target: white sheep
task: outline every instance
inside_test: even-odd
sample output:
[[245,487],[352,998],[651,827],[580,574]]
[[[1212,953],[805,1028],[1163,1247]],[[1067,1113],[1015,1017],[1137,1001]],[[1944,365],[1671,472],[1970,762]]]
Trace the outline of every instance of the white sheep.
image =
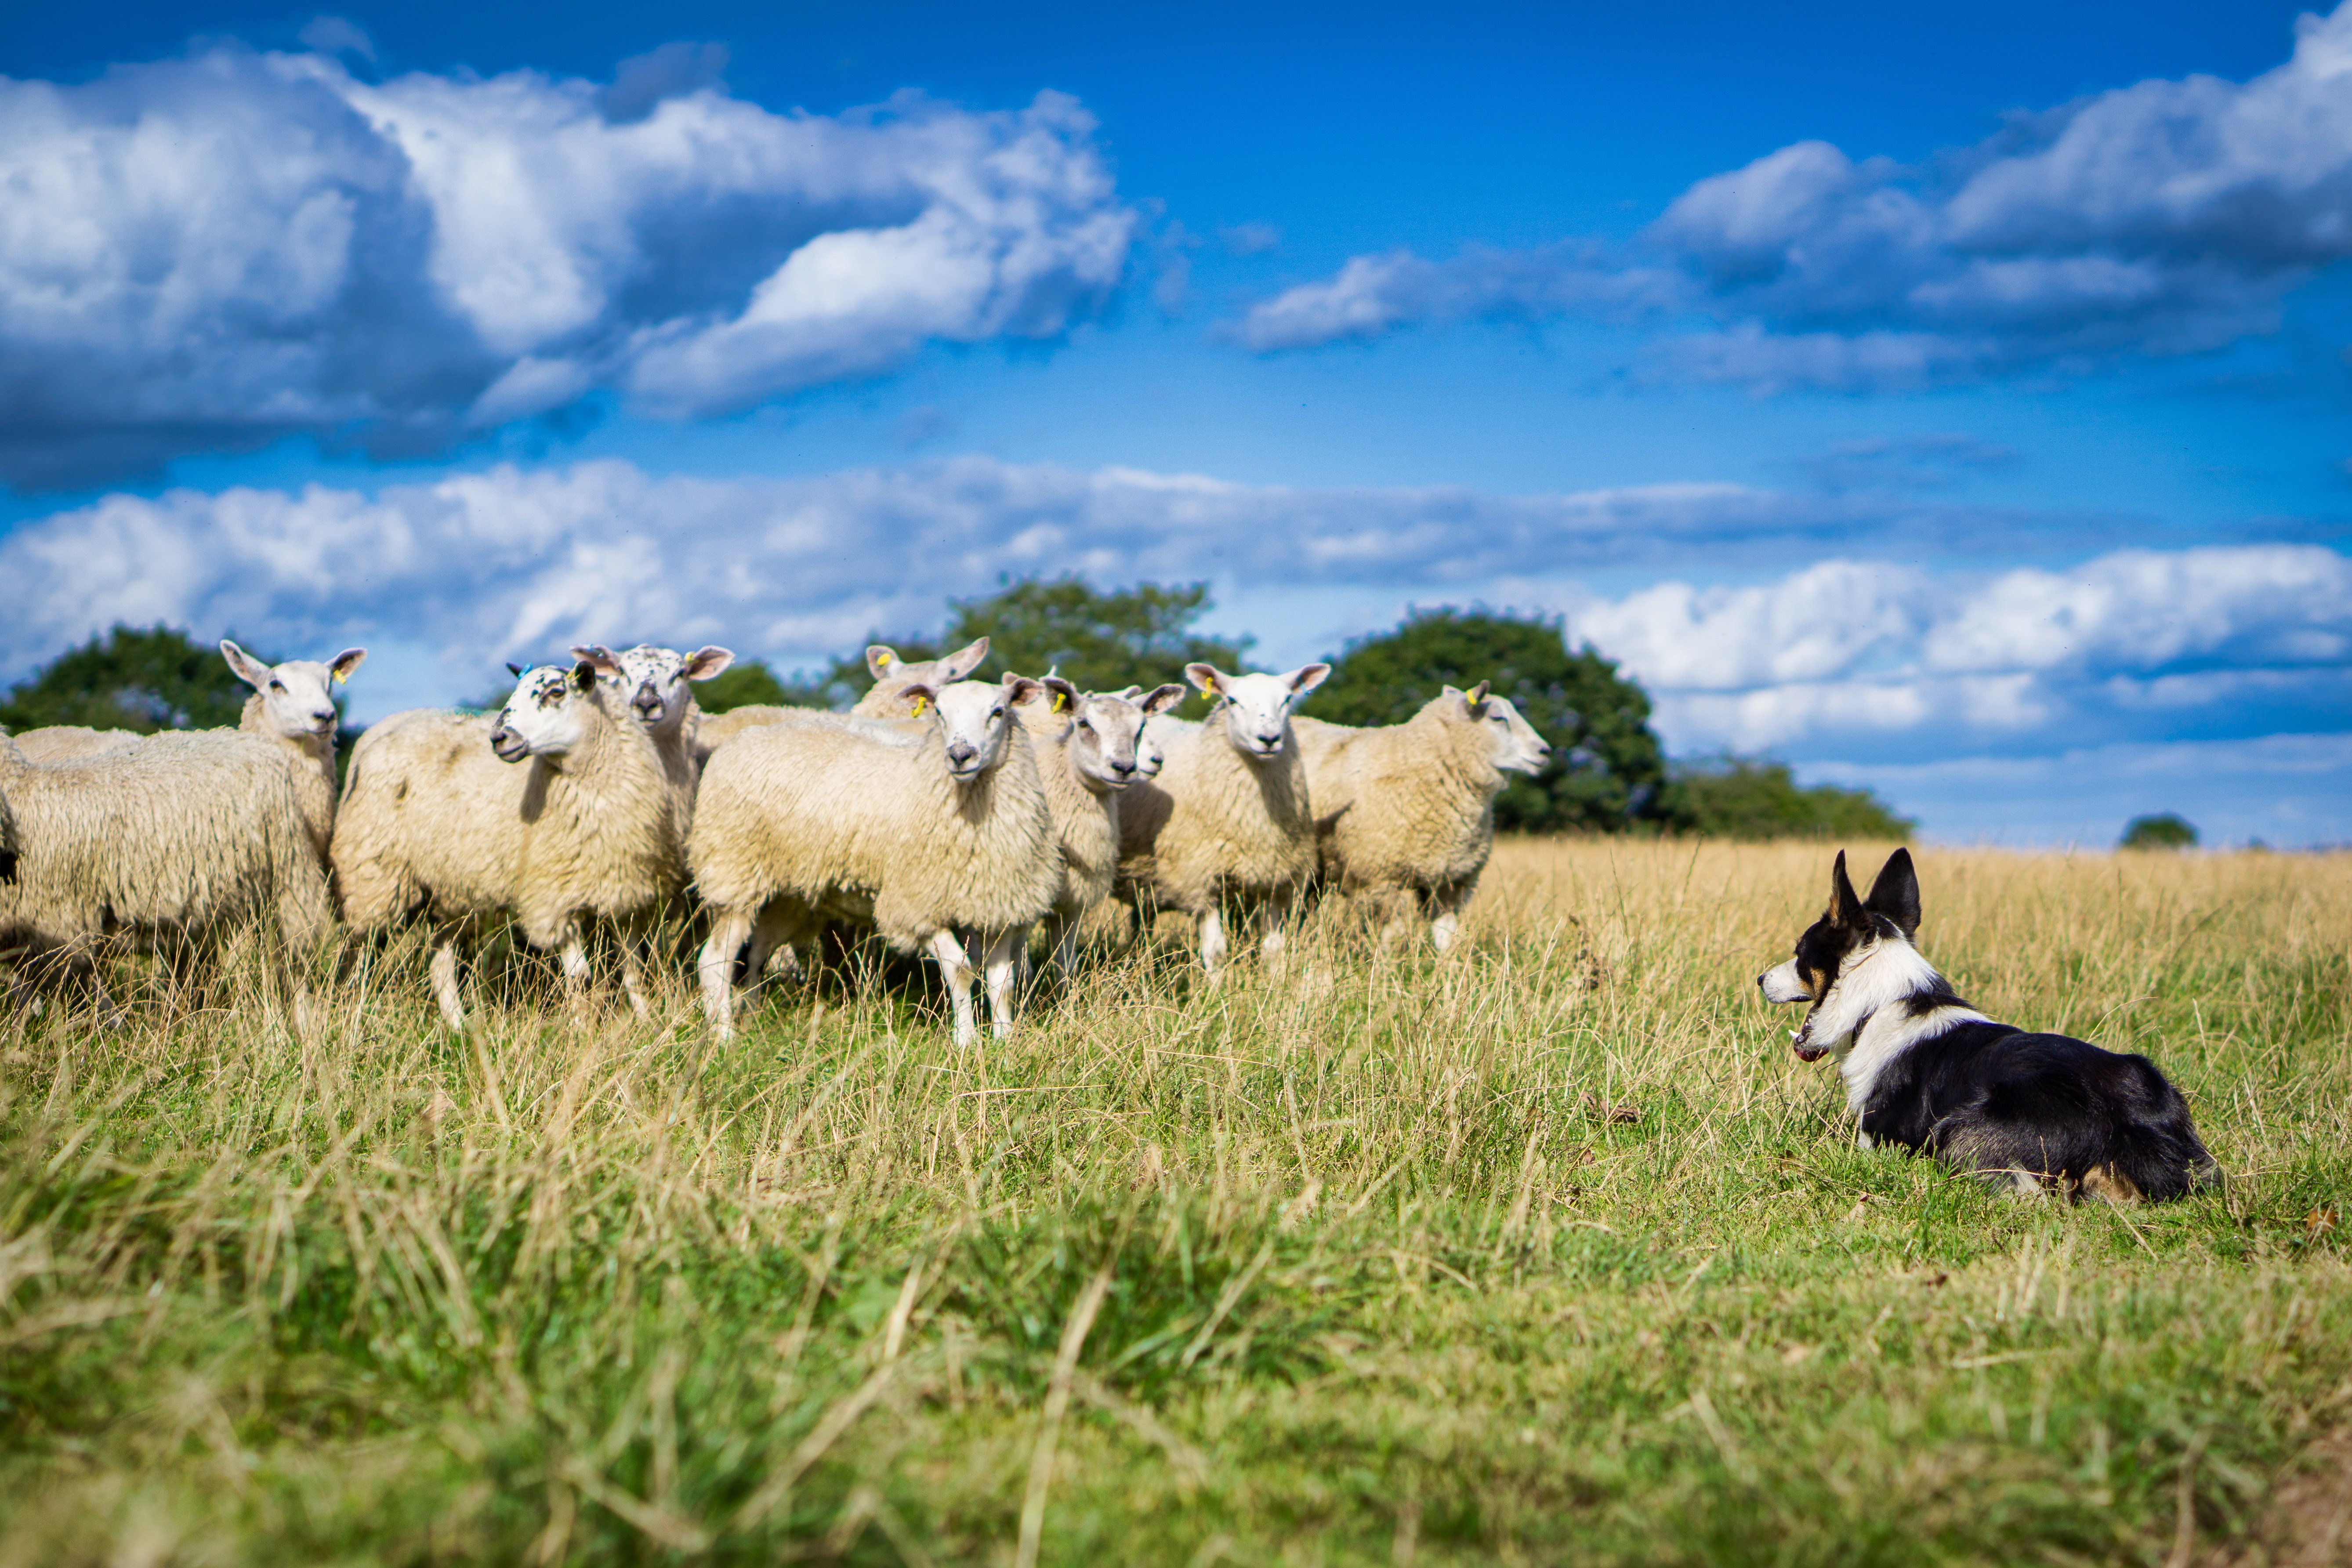
[[1010,1032],[1016,963],[1030,927],[1054,907],[1063,868],[1031,743],[1012,712],[1036,682],[1008,675],[1002,682],[907,687],[905,696],[926,728],[919,740],[866,732],[841,723],[775,723],[745,731],[712,757],[703,779],[688,853],[697,887],[711,911],[714,929],[698,959],[707,1012],[721,1038],[731,1032],[733,967],[757,923],[785,942],[803,941],[829,919],[868,923],[898,951],[929,952],[940,964],[952,1001],[958,1043],[977,1037],[971,960],[960,933],[970,933],[980,949],[995,1033]]
[[616,655],[601,645],[571,648],[574,659],[608,659],[618,673],[599,676],[611,694],[624,702],[653,738],[671,792],[677,833],[681,844],[690,819],[700,768],[697,742],[703,716],[692,695],[691,683],[716,678],[733,663],[734,655],[724,647],[707,646],[689,655],[643,643]]
[[0,790],[16,825],[15,876],[0,885],[0,946],[87,971],[101,948],[119,944],[184,951],[210,948],[247,920],[273,920],[289,956],[300,961],[323,941],[334,923],[331,899],[290,776],[278,748],[256,736],[217,731],[160,733],[99,755],[51,763],[31,763],[13,742],[0,737]]
[[1429,918],[1433,943],[1443,953],[1455,940],[1460,916],[1492,851],[1495,802],[1511,773],[1536,773],[1548,761],[1549,747],[1510,702],[1481,682],[1467,693],[1449,685],[1404,723],[1375,727],[1347,726],[1300,717],[1293,726],[1307,771],[1317,835],[1320,878],[1344,894],[1373,906],[1388,933],[1401,925],[1407,907]]
[[100,730],[79,725],[43,726],[17,733],[13,738],[25,760],[37,763],[75,760],[132,744],[142,738],[142,732],[120,729]]
[[559,952],[565,979],[577,991],[590,976],[585,943],[589,921],[602,918],[621,925],[624,987],[640,1016],[650,1011],[639,981],[644,922],[684,886],[684,847],[669,783],[652,735],[601,679],[618,670],[617,659],[600,658],[527,670],[497,717],[416,710],[392,716],[365,731],[354,749],[332,849],[345,920],[358,931],[374,931],[421,908],[443,923],[431,963],[435,994],[449,1027],[462,1033],[466,1022],[456,972],[454,924],[510,912],[527,943]]
[[[983,637],[958,652],[938,659],[908,663],[885,645],[871,645],[866,650],[866,663],[877,682],[850,711],[859,719],[903,717],[907,709],[902,690],[918,680],[937,688],[961,680],[986,658],[990,640]],[[805,721],[813,716],[835,717],[827,710],[770,704],[748,704],[701,719],[694,746],[697,764],[706,764],[714,752],[744,731],[776,722]]]
[[256,690],[242,709],[238,731],[270,739],[285,755],[319,860],[327,863],[338,800],[336,753],[339,717],[331,688],[347,682],[365,660],[365,648],[346,648],[329,661],[290,660],[272,666],[253,658],[234,642],[224,638],[218,646],[230,670]]
[[[218,646],[228,668],[255,690],[244,706],[236,731],[275,742],[286,757],[318,856],[325,863],[337,798],[336,742],[338,718],[331,687],[347,681],[365,659],[365,648],[349,648],[329,661],[290,660],[272,667],[256,658],[233,641],[224,638]],[[102,754],[140,742],[143,737],[133,731],[54,725],[25,731],[15,738],[26,759],[39,763]]]
[[1118,866],[1120,796],[1142,775],[1139,758],[1147,721],[1181,701],[1185,689],[1178,684],[1162,685],[1138,700],[1125,693],[1083,693],[1051,673],[1039,683],[1047,700],[1028,702],[1016,710],[1037,751],[1040,776],[1052,815],[1062,861],[1061,887],[1047,922],[1055,962],[1065,973],[1072,972],[1081,921],[1111,895]]
[[963,680],[986,659],[991,639],[984,636],[959,650],[932,660],[907,662],[887,645],[868,645],[865,660],[875,683],[850,710],[859,717],[896,718],[905,711],[904,691],[918,683],[937,690]]
[[1159,904],[1195,917],[1203,968],[1215,976],[1227,949],[1223,918],[1228,906],[1265,924],[1261,948],[1269,957],[1283,949],[1285,921],[1316,868],[1316,849],[1307,780],[1293,740],[1290,709],[1328,677],[1330,666],[1314,662],[1281,675],[1227,675],[1202,662],[1186,666],[1186,678],[1218,704],[1202,724],[1165,721],[1165,764],[1158,778],[1131,785],[1120,807],[1122,881],[1148,888]]

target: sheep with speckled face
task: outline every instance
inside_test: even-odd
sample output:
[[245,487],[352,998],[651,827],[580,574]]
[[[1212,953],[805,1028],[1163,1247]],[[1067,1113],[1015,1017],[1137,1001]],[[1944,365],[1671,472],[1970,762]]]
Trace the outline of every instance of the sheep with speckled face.
[[585,941],[589,921],[605,919],[624,928],[622,980],[640,1016],[649,1011],[640,983],[642,929],[685,884],[684,847],[672,789],[652,734],[603,678],[617,673],[618,661],[608,657],[523,670],[509,700],[496,717],[411,710],[372,726],[353,750],[332,856],[346,921],[360,931],[378,929],[421,909],[444,924],[433,958],[434,992],[451,1029],[463,1032],[465,1016],[457,978],[454,927],[509,912],[531,946],[559,951],[566,981],[577,990],[590,976]]
[[1182,700],[1184,687],[1167,683],[1136,700],[1124,693],[1081,693],[1059,676],[1048,675],[1040,682],[1042,698],[1016,710],[1038,752],[1040,774],[1053,818],[1063,865],[1061,887],[1047,921],[1055,962],[1066,974],[1073,970],[1080,922],[1110,896],[1115,883],[1119,846],[1118,823],[1122,796],[1141,775],[1139,751],[1149,721]]
[[1414,910],[1429,920],[1433,943],[1442,953],[1454,942],[1461,914],[1491,853],[1494,833],[1493,802],[1511,773],[1533,773],[1543,767],[1550,749],[1507,700],[1494,696],[1485,681],[1467,692],[1450,686],[1402,724],[1352,727],[1300,717],[1294,727],[1307,769],[1322,881],[1372,909],[1389,935]]
[[1031,742],[1012,711],[1037,683],[1012,675],[998,683],[961,682],[936,690],[917,682],[904,690],[920,737],[865,733],[845,723],[774,723],[743,731],[714,755],[705,772],[688,852],[695,882],[712,914],[712,933],[698,960],[707,1012],[722,1037],[732,1029],[734,962],[759,925],[772,944],[805,942],[827,920],[868,924],[897,950],[929,952],[939,962],[954,1005],[956,1039],[966,1044],[978,1035],[965,934],[979,943],[995,1033],[1010,1033],[1016,963],[1029,929],[1051,910],[1062,886],[1062,862]]
[[263,738],[227,731],[161,733],[100,754],[51,763],[31,763],[13,743],[0,737],[0,788],[14,819],[17,850],[12,878],[0,882],[0,947],[96,975],[93,958],[116,946],[204,951],[251,920],[273,922],[287,953],[299,961],[326,939],[333,924],[332,902],[283,752]]
[[700,768],[696,750],[702,714],[692,695],[691,683],[716,678],[732,664],[734,656],[727,648],[706,646],[688,655],[669,648],[642,644],[617,654],[600,645],[571,648],[574,659],[603,659],[615,672],[600,676],[610,694],[626,706],[653,738],[671,791],[678,837],[682,843],[690,820]]
[[1328,677],[1329,666],[1316,662],[1280,675],[1227,675],[1202,662],[1186,666],[1186,678],[1218,704],[1203,722],[1157,721],[1167,761],[1158,777],[1131,786],[1120,805],[1121,882],[1147,888],[1160,906],[1183,911],[1197,920],[1202,963],[1213,976],[1228,951],[1224,922],[1229,910],[1265,923],[1261,950],[1270,957],[1282,951],[1286,918],[1317,867],[1307,777],[1292,733],[1291,708]]

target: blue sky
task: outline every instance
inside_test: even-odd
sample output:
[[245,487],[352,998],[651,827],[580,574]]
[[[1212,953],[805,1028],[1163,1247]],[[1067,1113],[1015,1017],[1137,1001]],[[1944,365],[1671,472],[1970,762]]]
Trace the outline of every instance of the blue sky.
[[167,619],[293,651],[364,642],[361,714],[478,691],[499,664],[577,640],[717,642],[790,666],[913,626],[1008,572],[1212,580],[1222,627],[1253,631],[1268,663],[1303,661],[1422,605],[1481,601],[1553,613],[1644,679],[1677,752],[1771,752],[1812,777],[1874,784],[1943,840],[2100,844],[2139,810],[2181,809],[2219,840],[2352,840],[2352,17],[2262,5],[1810,6],[1223,10],[724,5],[524,7],[51,7],[0,24],[0,569],[28,613],[0,621],[0,679],[114,619]]

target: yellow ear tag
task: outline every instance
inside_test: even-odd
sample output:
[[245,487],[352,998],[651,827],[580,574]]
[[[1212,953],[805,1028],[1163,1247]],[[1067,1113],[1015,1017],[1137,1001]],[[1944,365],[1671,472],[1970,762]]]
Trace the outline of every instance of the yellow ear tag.
[[912,717],[919,718],[923,716],[928,705],[927,700],[919,695],[912,699]]
[[1213,697],[1218,695],[1216,681],[1213,677],[1204,680],[1202,688],[1203,695]]
[[1054,713],[1059,713],[1066,710],[1069,705],[1067,695],[1059,691],[1054,692],[1050,711]]

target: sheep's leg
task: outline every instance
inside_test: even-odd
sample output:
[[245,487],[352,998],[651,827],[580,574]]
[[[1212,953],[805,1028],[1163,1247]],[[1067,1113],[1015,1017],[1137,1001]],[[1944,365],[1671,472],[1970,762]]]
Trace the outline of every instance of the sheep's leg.
[[1055,925],[1052,934],[1052,963],[1065,979],[1074,976],[1076,971],[1080,919],[1057,914],[1054,916]]
[[590,983],[593,976],[593,966],[585,950],[584,936],[577,921],[567,926],[559,955],[560,967],[563,977],[568,1005],[575,1018],[584,1018],[588,1009]]
[[651,932],[648,923],[640,919],[627,922],[618,933],[621,973],[624,990],[635,1016],[640,1020],[648,1020],[653,1013],[644,983],[645,960],[651,948]]
[[1438,889],[1430,897],[1435,911],[1431,925],[1432,942],[1437,952],[1444,953],[1453,946],[1458,937],[1461,911],[1475,889],[1476,883],[1475,874],[1469,880]]
[[698,964],[705,1012],[718,1038],[723,1040],[732,1037],[732,972],[737,952],[752,935],[754,918],[751,911],[729,910],[715,913],[710,935],[699,953]]
[[746,985],[757,984],[764,975],[772,956],[781,959],[780,971],[790,977],[803,973],[793,938],[797,934],[795,925],[779,900],[772,900],[761,908],[752,924],[750,948],[745,961],[744,973]]
[[993,1035],[1000,1039],[1012,1036],[1013,1026],[1014,990],[1021,959],[1025,956],[1027,927],[1017,927],[999,933],[986,950],[984,970]]
[[1213,904],[1199,917],[1199,936],[1200,954],[1204,971],[1213,980],[1217,975],[1228,948],[1220,909]]
[[1259,916],[1265,927],[1261,942],[1261,953],[1270,963],[1278,963],[1286,944],[1287,928],[1297,895],[1297,888],[1286,884],[1271,892]]
[[466,1022],[458,984],[454,938],[446,936],[435,947],[430,964],[431,985],[445,1021],[451,1031],[460,1035],[465,1033]]
[[933,955],[939,963],[953,1005],[955,1041],[960,1047],[976,1043],[978,1033],[975,1007],[971,992],[972,970],[969,955],[953,931],[944,930],[935,932],[929,942]]

